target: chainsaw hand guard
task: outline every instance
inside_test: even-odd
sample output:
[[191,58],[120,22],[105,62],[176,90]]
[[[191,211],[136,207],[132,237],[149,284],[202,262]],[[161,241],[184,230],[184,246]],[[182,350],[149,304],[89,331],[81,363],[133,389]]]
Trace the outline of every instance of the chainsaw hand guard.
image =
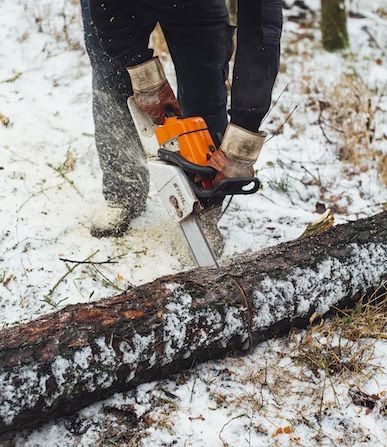
[[258,191],[261,185],[259,180],[255,177],[247,177],[231,178],[222,180],[212,188],[207,189],[194,181],[194,176],[199,176],[204,179],[213,179],[217,175],[217,171],[210,167],[197,165],[186,160],[177,153],[164,149],[159,149],[158,154],[160,159],[166,162],[179,166],[187,175],[193,190],[199,199],[214,200],[222,200],[228,195],[247,195],[255,193]]

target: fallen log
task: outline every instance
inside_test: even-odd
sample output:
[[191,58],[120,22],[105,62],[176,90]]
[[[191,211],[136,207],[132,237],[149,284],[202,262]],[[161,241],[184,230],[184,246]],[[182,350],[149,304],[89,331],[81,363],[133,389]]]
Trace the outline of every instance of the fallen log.
[[333,306],[344,306],[372,288],[387,280],[387,211],[373,217],[337,226],[321,235],[285,243],[261,252],[241,255],[223,264],[220,269],[200,269],[162,278],[117,296],[92,303],[73,305],[28,323],[5,329],[0,332],[0,433],[36,426],[53,418],[68,415],[95,401],[107,398],[116,392],[127,390],[143,382],[161,378],[191,367],[194,363],[223,356],[232,351],[244,350],[297,324],[306,322],[312,313],[324,314]]

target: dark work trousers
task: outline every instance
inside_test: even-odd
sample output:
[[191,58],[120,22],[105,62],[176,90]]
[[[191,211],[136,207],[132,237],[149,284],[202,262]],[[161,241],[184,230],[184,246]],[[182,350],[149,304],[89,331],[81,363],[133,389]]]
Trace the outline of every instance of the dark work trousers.
[[257,131],[264,117],[270,108],[272,89],[279,70],[280,52],[280,42],[282,30],[282,0],[238,0],[238,13],[237,50],[233,76],[230,113],[231,122],[252,131]]
[[[228,76],[228,64],[231,57],[233,28],[229,24],[227,11],[223,0],[210,1],[207,7],[197,10],[192,7],[183,10],[160,6],[158,1],[136,0],[136,33],[140,28],[141,52],[137,44],[132,45],[134,61],[139,63],[152,57],[153,52],[148,47],[149,37],[157,22],[160,23],[167,41],[176,72],[178,84],[178,97],[184,116],[202,116],[206,121],[213,136],[220,142],[218,135],[223,134],[227,124],[226,104],[227,100],[227,92],[225,82]],[[129,76],[124,68],[110,57],[99,41],[90,13],[88,0],[81,0],[86,46],[91,61],[93,76],[93,108],[96,145],[103,174],[103,190],[105,198],[110,201],[132,207],[137,207],[138,202],[144,203],[148,189],[148,176],[143,152],[125,101],[132,93]],[[126,5],[135,3],[128,0]]]
[[91,20],[88,0],[81,0],[83,22],[86,47],[90,58],[92,70],[92,87],[93,113],[95,128],[95,141],[102,173],[103,192],[105,199],[116,205],[122,205],[133,210],[133,214],[138,214],[144,209],[149,187],[149,176],[143,149],[127,106],[127,99],[132,93],[131,87],[127,71],[113,66],[110,58],[102,48]]
[[[187,113],[201,111],[205,119],[208,114],[208,107],[215,113],[224,87],[219,84],[219,70],[223,70],[223,57],[229,52],[230,39],[226,32],[227,20],[224,0],[89,0],[92,17],[102,46],[117,64],[125,67],[143,62],[152,56],[152,51],[148,49],[148,36],[156,21],[160,22],[165,31],[178,74],[178,79],[182,92],[179,97]],[[280,41],[282,29],[282,0],[238,0],[237,24],[238,28],[238,40],[232,90],[232,100],[230,112],[231,122],[252,131],[257,131],[263,118],[270,107],[272,88],[279,69]],[[214,125],[209,118],[209,127],[214,133]],[[220,123],[225,115],[223,110],[218,118]],[[218,75],[214,74],[214,70],[218,70]],[[192,76],[187,75],[192,71]]]

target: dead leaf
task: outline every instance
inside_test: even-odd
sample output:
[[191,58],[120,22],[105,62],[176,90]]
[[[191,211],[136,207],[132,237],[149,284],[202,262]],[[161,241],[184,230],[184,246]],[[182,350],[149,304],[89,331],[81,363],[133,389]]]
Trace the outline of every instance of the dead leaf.
[[206,419],[201,415],[195,417],[189,416],[189,418],[191,421],[195,420],[199,420],[203,421]]
[[143,419],[144,423],[148,426],[153,426],[156,422],[156,420],[152,414],[153,413],[146,413],[143,417]]
[[272,437],[275,437],[281,434],[289,434],[293,433],[293,428],[290,426],[287,426],[283,427],[279,427],[273,432]]
[[11,280],[15,279],[16,278],[13,274],[9,274],[8,276],[6,275],[3,280],[2,282],[3,286],[7,288],[7,287]]
[[376,403],[380,399],[379,395],[373,394],[368,394],[360,390],[354,390],[350,389],[349,394],[352,400],[353,404],[358,406],[365,407],[369,409],[373,409]]
[[118,281],[122,281],[124,280],[124,276],[122,274],[118,273],[116,274],[116,278]]
[[65,169],[69,172],[74,170],[76,161],[74,155],[70,149],[67,151],[66,158],[64,165]]
[[3,126],[8,127],[8,126],[10,123],[10,119],[6,116],[0,113],[0,122]]
[[301,239],[312,236],[321,234],[326,231],[330,229],[334,224],[334,218],[329,207],[325,212],[325,213],[321,215],[317,221],[308,225],[304,232],[298,239]]

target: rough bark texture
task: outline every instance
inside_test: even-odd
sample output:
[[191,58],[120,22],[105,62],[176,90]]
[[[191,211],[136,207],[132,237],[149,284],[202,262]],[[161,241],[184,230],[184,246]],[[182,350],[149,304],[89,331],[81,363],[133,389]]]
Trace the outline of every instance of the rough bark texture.
[[324,48],[329,51],[334,51],[343,49],[348,47],[349,41],[347,29],[347,21],[345,5],[345,0],[321,0],[321,18],[320,27],[322,35],[322,40]]
[[0,334],[0,433],[38,425],[52,418],[68,415],[93,402],[106,398],[116,392],[129,389],[142,382],[164,377],[190,367],[196,362],[225,355],[230,351],[244,350],[297,324],[304,323],[313,312],[326,313],[332,305],[342,306],[387,279],[387,211],[376,216],[336,227],[322,235],[282,244],[259,253],[244,254],[231,260],[219,269],[199,269],[160,279],[117,296],[94,303],[74,305],[31,322],[3,330]]

